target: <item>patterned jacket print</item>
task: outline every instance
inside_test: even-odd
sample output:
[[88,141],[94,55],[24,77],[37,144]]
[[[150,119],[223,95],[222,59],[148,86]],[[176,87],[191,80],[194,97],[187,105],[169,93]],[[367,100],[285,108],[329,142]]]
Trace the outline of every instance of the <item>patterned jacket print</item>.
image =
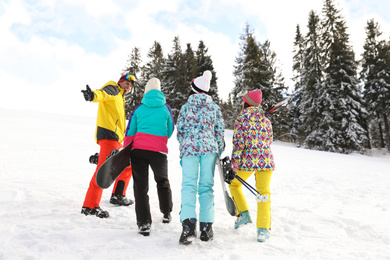
[[215,103],[209,95],[203,94],[192,94],[187,101],[181,108],[177,122],[177,136],[180,146],[180,159],[184,156],[197,156],[208,153],[216,153],[220,156],[224,150],[225,146],[224,137],[224,123],[220,107]]
[[238,166],[237,170],[242,171],[271,171],[275,170],[274,158],[270,146],[273,139],[273,132],[271,123],[269,119],[265,117],[264,112],[260,107],[248,107],[241,112],[235,122],[233,137],[232,163]]

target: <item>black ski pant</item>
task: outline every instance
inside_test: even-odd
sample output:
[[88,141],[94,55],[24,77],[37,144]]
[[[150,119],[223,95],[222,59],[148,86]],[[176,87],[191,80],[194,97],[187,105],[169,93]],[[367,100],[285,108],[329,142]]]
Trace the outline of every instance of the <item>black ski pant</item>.
[[147,223],[152,223],[148,193],[149,187],[149,165],[154,173],[154,178],[157,184],[158,197],[159,201],[160,211],[164,214],[171,213],[173,205],[172,200],[172,195],[168,175],[168,166],[167,155],[157,152],[139,149],[133,149],[131,153],[131,163],[132,169],[136,216],[138,226]]

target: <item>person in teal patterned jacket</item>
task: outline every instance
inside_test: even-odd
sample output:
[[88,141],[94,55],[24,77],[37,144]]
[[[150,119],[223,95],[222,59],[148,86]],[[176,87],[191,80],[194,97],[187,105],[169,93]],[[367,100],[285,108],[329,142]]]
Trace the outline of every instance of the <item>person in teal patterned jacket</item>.
[[[244,180],[246,180],[255,172],[256,188],[259,193],[265,196],[266,200],[257,202],[257,240],[262,243],[268,239],[271,222],[271,202],[270,183],[272,174],[275,169],[275,164],[273,154],[270,146],[273,140],[273,132],[271,123],[260,106],[262,99],[262,93],[260,89],[246,93],[243,97],[243,108],[235,122],[233,137],[232,166],[236,174]],[[242,184],[235,178],[229,186],[231,194],[237,210],[237,218],[235,222],[235,229],[243,225],[252,222],[250,217],[247,203],[242,191]]]
[[197,219],[196,206],[197,193],[199,196],[199,205],[200,239],[203,241],[210,241],[213,237],[212,223],[214,222],[214,196],[213,192],[214,180],[214,173],[217,156],[221,155],[225,148],[224,135],[224,123],[220,107],[216,104],[208,94],[212,75],[210,71],[205,71],[202,76],[195,78],[191,84],[191,90],[188,100],[182,107],[179,114],[177,122],[177,138],[180,144],[180,154],[182,169],[182,174],[181,205],[180,218],[183,228],[179,243],[187,245],[190,244],[192,239],[196,237],[196,223]]

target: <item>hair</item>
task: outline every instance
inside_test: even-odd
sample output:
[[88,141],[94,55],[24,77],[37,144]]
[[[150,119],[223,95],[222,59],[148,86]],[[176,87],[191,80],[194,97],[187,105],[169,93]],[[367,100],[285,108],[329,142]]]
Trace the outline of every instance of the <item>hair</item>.
[[188,94],[187,99],[187,101],[189,97],[194,94],[198,94],[196,93],[191,89],[193,88],[191,88]]
[[[194,94],[201,94],[201,93],[197,93],[192,90],[192,88],[191,88],[188,94],[187,99],[187,101],[189,97]],[[203,92],[202,93],[208,95],[209,95],[209,93]]]
[[251,105],[244,101],[244,104],[243,109],[250,107]]

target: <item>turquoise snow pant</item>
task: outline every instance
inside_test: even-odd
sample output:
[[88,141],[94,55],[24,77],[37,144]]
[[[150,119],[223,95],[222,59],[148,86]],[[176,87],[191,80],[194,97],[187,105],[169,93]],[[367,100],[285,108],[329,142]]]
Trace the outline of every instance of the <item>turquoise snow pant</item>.
[[215,153],[210,153],[198,156],[184,156],[181,161],[182,167],[182,178],[181,201],[180,222],[188,218],[197,218],[196,209],[196,201],[197,193],[199,196],[199,222],[203,222],[214,223],[214,192],[213,188],[214,184],[214,173],[217,154]]

